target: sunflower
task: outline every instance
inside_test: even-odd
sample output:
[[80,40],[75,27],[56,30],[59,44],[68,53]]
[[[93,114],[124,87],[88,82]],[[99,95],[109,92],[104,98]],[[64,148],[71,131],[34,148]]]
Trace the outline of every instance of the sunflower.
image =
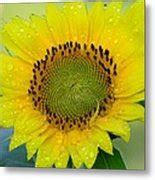
[[0,99],[0,126],[8,128],[13,127],[14,132],[11,138],[10,147],[10,151],[23,144],[26,144],[27,154],[27,158],[30,159],[36,154],[35,167],[49,167],[66,168],[70,156],[75,167],[78,168],[83,164],[88,168],[92,167],[98,154],[99,147],[107,153],[113,154],[113,147],[110,134],[118,136],[128,143],[130,136],[130,129],[128,121],[139,120],[144,120],[144,108],[138,103],[144,99],[144,30],[143,18],[144,20],[143,3],[136,2],[132,4],[125,9],[122,2],[105,3],[101,2],[91,3],[73,2],[71,3],[65,3],[61,6],[53,3],[47,3],[46,16],[31,15],[29,20],[25,20],[17,16],[12,19],[9,23],[5,24],[1,32],[3,46],[9,50],[10,55],[0,52],[0,83],[2,95]]

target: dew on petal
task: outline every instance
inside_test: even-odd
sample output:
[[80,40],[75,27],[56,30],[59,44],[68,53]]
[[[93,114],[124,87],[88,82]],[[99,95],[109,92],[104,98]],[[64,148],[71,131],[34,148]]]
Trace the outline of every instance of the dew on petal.
[[119,12],[120,12],[120,9],[118,7],[116,11]]
[[95,157],[94,156],[94,152],[89,152],[90,159],[91,158]]
[[62,166],[62,163],[61,162],[57,162],[57,166],[60,167]]
[[7,66],[7,70],[10,71],[14,68],[13,64],[11,63],[10,62]]
[[28,33],[27,38],[29,38],[30,40],[31,36],[30,33],[29,35]]
[[117,44],[118,43],[118,39],[115,39],[114,42],[114,44]]
[[81,9],[82,7],[82,5],[78,5],[78,8]]
[[24,32],[24,29],[22,28],[21,27],[20,32]]
[[109,22],[113,22],[113,18],[111,18],[110,17]]
[[74,9],[74,6],[70,6],[70,9]]

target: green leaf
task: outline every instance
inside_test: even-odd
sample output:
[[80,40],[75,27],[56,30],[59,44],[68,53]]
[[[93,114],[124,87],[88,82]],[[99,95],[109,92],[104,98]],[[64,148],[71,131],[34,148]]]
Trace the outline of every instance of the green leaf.
[[70,156],[67,166],[67,168],[73,168],[73,165],[71,157]]
[[145,106],[145,101],[140,101],[139,104],[141,104],[144,108]]
[[110,155],[106,153],[100,149],[99,148],[99,153],[95,163],[93,167],[93,169],[123,169],[121,170],[126,169],[125,163],[124,162],[119,151],[118,150],[114,148],[113,153],[113,155]]
[[34,167],[34,161],[32,160],[28,161],[26,157],[26,149],[24,145],[10,152],[9,151],[9,145],[10,141],[8,137],[11,136],[12,132],[12,130],[10,129],[0,129],[0,166],[3,167]]

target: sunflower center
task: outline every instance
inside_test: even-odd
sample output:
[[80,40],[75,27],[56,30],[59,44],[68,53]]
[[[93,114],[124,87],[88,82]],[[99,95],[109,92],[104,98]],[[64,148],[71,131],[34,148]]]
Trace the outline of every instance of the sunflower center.
[[48,77],[44,84],[43,89],[43,93],[46,97],[45,99],[45,103],[50,111],[56,114],[61,117],[68,117],[73,120],[73,119],[78,118],[82,116],[96,108],[98,103],[106,96],[106,83],[104,82],[104,78],[102,78],[103,74],[99,72],[97,66],[89,61],[86,60],[82,57],[65,57],[67,58],[60,59],[54,62],[53,63],[48,73]]
[[92,44],[88,46],[89,45],[84,44],[82,45],[79,43],[68,42],[64,44],[57,47],[52,47],[50,52],[47,48],[47,53],[44,60],[37,61],[34,65],[33,72],[33,78],[30,82],[30,87],[28,90],[28,92],[31,97],[34,104],[34,108],[40,112],[47,117],[47,121],[52,125],[62,130],[69,130],[76,127],[82,129],[89,127],[89,122],[100,116],[104,116],[111,107],[115,99],[113,91],[114,86],[113,82],[114,78],[117,74],[117,64],[113,62],[113,58],[109,58],[109,50],[103,50],[102,45],[97,48]]

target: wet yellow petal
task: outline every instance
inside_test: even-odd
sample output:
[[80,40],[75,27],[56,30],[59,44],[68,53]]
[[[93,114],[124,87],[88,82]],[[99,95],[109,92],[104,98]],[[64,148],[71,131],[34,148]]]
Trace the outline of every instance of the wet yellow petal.
[[[123,17],[123,21],[125,24],[127,28],[126,31],[128,31],[128,33],[132,33],[135,38],[136,36],[136,41],[144,42],[144,38],[141,39],[141,37],[144,37],[144,12],[145,8],[144,5],[145,5],[144,1],[139,2],[135,1],[137,2],[131,4],[126,10],[127,11],[124,11]],[[131,20],[132,18],[132,23],[126,23],[129,22]],[[135,12],[139,12],[140,13],[135,13]],[[134,12],[134,17],[133,15]]]
[[117,119],[113,117],[108,117],[110,118],[105,118],[99,119],[97,120],[96,125],[101,129],[105,131],[107,131],[113,133],[115,135],[119,136],[127,142],[129,141],[130,137],[130,128],[127,122],[124,121],[120,119]]
[[[47,124],[45,117],[38,111],[37,111],[30,107],[25,107],[23,110],[16,119],[14,126],[15,133],[16,132],[18,132],[22,134],[27,134],[32,133],[43,126],[45,124]],[[30,105],[31,107],[31,104]]]
[[51,3],[47,5],[47,11],[46,13],[47,21],[50,31],[52,35],[54,45],[58,45],[59,43],[61,44],[69,40],[69,30],[66,17],[64,15],[60,7],[53,3]]
[[123,101],[130,102],[138,102],[143,101],[145,97],[144,96],[144,91],[143,91],[141,92],[140,92],[136,94],[123,99]]
[[55,164],[56,168],[66,168],[67,166],[67,165],[69,158],[69,154],[67,150],[65,148],[64,151],[61,152]]
[[143,121],[144,119],[144,107],[139,104],[134,103],[130,103],[124,102],[120,100],[119,100],[115,102],[111,110],[110,114],[117,117],[118,118],[120,118],[128,121],[139,120]]
[[[13,123],[14,127],[14,133],[12,139],[11,138],[10,150],[12,150],[21,145],[25,143],[35,137],[36,137],[46,129],[47,129],[48,125],[49,124],[45,123],[44,119],[40,113],[40,112],[33,110],[32,105],[32,103],[30,103],[29,98],[25,97],[25,99],[24,100],[18,99],[18,101],[13,99],[11,106],[13,112],[16,111],[14,112],[18,111],[18,115],[17,117],[16,115]],[[18,106],[19,104],[19,108],[17,108]]]
[[45,17],[41,17],[36,15],[33,15],[29,18],[31,18],[30,26],[35,30],[36,33],[37,31],[39,38],[43,43],[46,49],[47,48],[51,48],[52,44],[53,44],[53,40],[52,35],[50,31],[46,20]]
[[7,88],[3,86],[1,86],[0,89],[0,95],[3,95],[3,97],[12,98],[21,96],[25,96],[27,94],[25,92],[18,90],[13,89],[11,88]]
[[76,168],[80,168],[82,166],[83,162],[83,161],[80,156],[78,152],[78,150],[76,146],[70,145],[69,148],[69,152],[71,156],[73,164]]
[[120,71],[118,66],[118,73],[115,86],[115,94],[116,98],[127,97],[128,97],[144,90],[144,61],[143,61],[136,59],[133,58],[133,61],[128,64],[125,61],[124,65],[124,69],[123,69]]
[[14,132],[13,136],[12,136],[10,145],[9,146],[9,151],[11,151],[21,145],[27,142],[32,139],[37,137],[38,136],[47,129],[47,125],[42,126],[39,130],[38,130],[33,133],[29,134],[25,134],[20,132]]
[[114,153],[113,152],[113,149],[111,140],[109,134],[105,131],[99,129],[95,127],[92,129],[91,135],[91,139],[96,141],[96,142],[99,146],[101,149],[110,154]]
[[24,50],[25,49],[21,47],[20,44],[14,43],[17,42],[13,40],[7,31],[3,29],[0,33],[1,33],[2,37],[1,43],[6,47],[7,47],[8,50],[12,52],[13,50],[13,53],[19,57],[21,57],[19,58],[23,60],[25,59],[28,63],[32,65],[35,59],[34,58],[29,52]]
[[31,140],[26,143],[27,155],[28,160],[32,158],[32,157],[36,152],[37,150],[46,139],[50,136],[55,133],[56,130],[54,129],[49,128],[48,130],[47,130],[39,136],[34,138],[34,139]]
[[80,142],[77,146],[78,154],[79,152],[80,156],[87,168],[91,168],[93,165],[96,159],[98,153],[98,149],[96,143],[92,143],[94,142],[88,140],[86,136],[86,139]]
[[[3,34],[5,34],[5,36],[3,36],[3,42],[1,42],[5,45],[6,44],[9,49],[13,51],[16,55],[20,55],[15,51],[19,48],[26,56],[29,56],[29,59],[26,59],[28,62],[33,63],[32,59],[37,60],[43,58],[44,58],[46,52],[46,48],[44,44],[40,38],[39,37],[38,33],[33,30],[32,32],[32,27],[31,27],[29,22],[24,20],[23,19],[19,17],[15,17],[11,22],[6,24],[3,29]],[[12,41],[13,45],[12,47],[10,43],[7,43],[7,39],[9,39],[10,37],[11,42]],[[8,36],[6,35],[9,35],[9,38]],[[14,46],[15,43],[16,46]],[[22,56],[21,58],[23,58]]]
[[[88,12],[89,16],[89,23],[90,23],[88,39],[89,43],[93,42],[97,45],[101,44],[105,47],[103,48],[110,48],[110,46],[113,43],[109,41],[109,39],[111,34],[111,30],[116,31],[116,27],[119,28],[118,23],[120,19],[120,13],[122,6],[122,2],[112,3],[106,3],[108,4],[101,2],[97,2],[93,4],[92,9]],[[108,42],[108,44],[105,43]],[[111,44],[109,44],[110,42]]]
[[64,4],[63,9],[64,9],[64,13],[67,20],[66,23],[68,23],[69,29],[69,36],[72,41],[77,41],[81,43],[83,43],[87,42],[88,32],[88,17],[86,8],[84,3],[82,2],[71,2]]
[[[102,44],[104,48],[105,49],[109,49],[111,55],[115,61],[120,67],[123,61],[132,61],[133,57],[135,57],[135,55],[143,55],[144,49],[144,3],[134,3],[133,2],[131,6],[128,5],[125,12],[122,8],[124,4],[124,2],[116,2],[118,3],[113,2],[109,3],[108,2],[106,6],[101,2],[96,2],[89,13],[90,28],[89,26],[89,43],[93,42],[97,45]],[[137,13],[133,16],[134,11],[135,12],[140,12],[138,13]],[[131,20],[132,19],[132,23],[129,23]],[[140,56],[139,58],[140,60],[142,56]],[[129,9],[131,8],[132,10]]]
[[56,168],[66,168],[68,163],[69,157],[68,146],[67,148],[68,142],[67,136],[65,133],[64,136],[63,145],[61,145],[60,150],[60,154],[57,159],[55,163]]
[[58,131],[56,134],[46,140],[40,147],[37,154],[37,157],[35,166],[38,167],[52,167],[52,166],[55,162],[59,156],[60,154],[60,147],[62,146],[63,140],[64,138],[63,133]]
[[77,144],[79,144],[80,143],[82,139],[81,138],[81,134],[79,130],[74,130],[70,132],[69,132],[67,136],[68,140],[68,150],[71,156],[73,163],[76,168],[80,168],[81,164],[82,166],[83,160],[81,158],[79,153],[78,150]]
[[[27,92],[28,86],[29,88],[29,83],[31,75],[32,69],[31,71],[31,66],[27,63],[16,57],[14,57],[8,56],[2,53],[0,53],[0,86],[7,88],[9,88],[18,91]],[[21,76],[22,74],[22,78]]]
[[26,96],[19,96],[11,97],[11,98],[7,96],[8,97],[1,97],[0,100],[0,126],[8,128],[8,127],[12,127],[14,124],[14,123],[18,116],[21,112],[21,111],[25,106],[29,106],[29,102],[26,100]]

